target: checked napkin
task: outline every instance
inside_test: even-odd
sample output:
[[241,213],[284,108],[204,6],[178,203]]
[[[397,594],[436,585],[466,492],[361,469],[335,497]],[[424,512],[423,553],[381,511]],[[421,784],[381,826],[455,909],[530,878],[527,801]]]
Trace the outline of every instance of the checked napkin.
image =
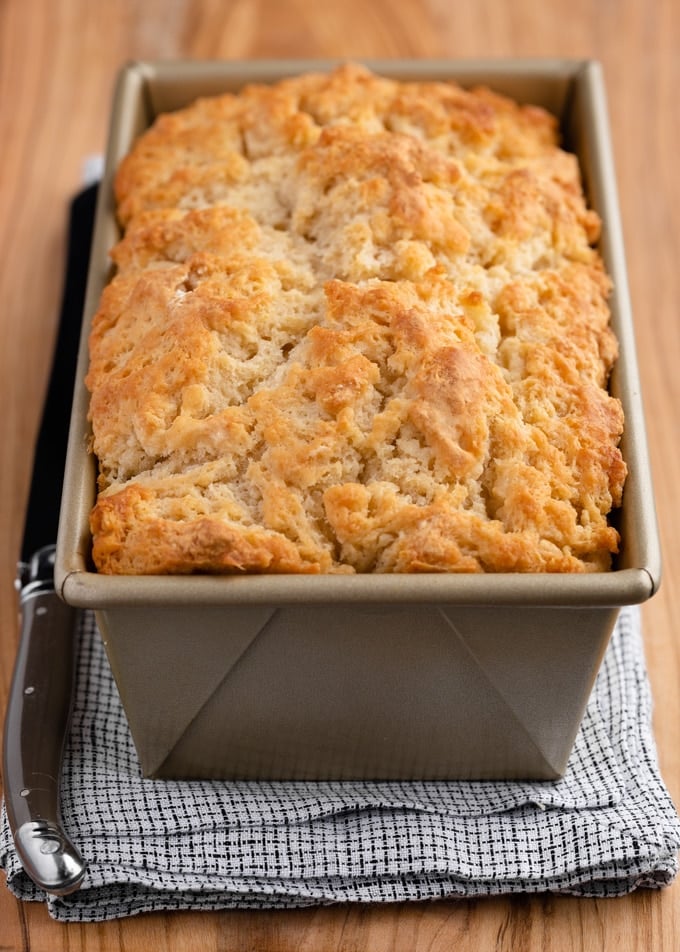
[[157,910],[297,907],[344,902],[382,902],[546,892],[601,897],[621,895],[641,887],[658,888],[670,883],[678,871],[680,821],[659,773],[651,725],[651,705],[638,608],[623,609],[607,650],[564,778],[554,782],[259,782],[156,781],[143,778],[121,704],[92,614],[82,614],[76,697],[62,780],[62,810],[66,830],[89,864],[82,890],[64,898],[47,897],[26,877],[15,854],[4,809],[0,829],[0,864],[6,871],[8,888],[20,899],[46,901],[51,917],[64,921],[97,921]]

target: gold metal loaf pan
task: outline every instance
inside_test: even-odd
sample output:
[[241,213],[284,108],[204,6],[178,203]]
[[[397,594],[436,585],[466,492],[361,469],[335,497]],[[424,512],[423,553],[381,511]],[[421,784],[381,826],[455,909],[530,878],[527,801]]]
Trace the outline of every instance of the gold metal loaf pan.
[[179,107],[197,97],[305,71],[332,68],[331,61],[133,63],[122,70],[115,94],[105,169],[98,204],[58,540],[56,584],[66,602],[95,611],[145,774],[156,777],[339,779],[555,778],[564,772],[584,709],[620,607],[649,599],[660,582],[660,558],[601,67],[593,61],[392,61],[366,63],[376,72],[399,78],[452,79],[466,85],[483,83],[518,100],[542,105],[560,117],[566,143],[579,157],[590,202],[604,220],[601,250],[615,288],[611,303],[621,353],[610,386],[623,403],[626,421],[622,450],[630,471],[619,516],[623,547],[611,573],[588,575],[419,575],[203,577],[102,577],[91,569],[88,518],[95,494],[95,461],[88,452],[86,372],[89,323],[109,274],[108,250],[118,237],[112,198],[112,172],[135,138],[159,112]]

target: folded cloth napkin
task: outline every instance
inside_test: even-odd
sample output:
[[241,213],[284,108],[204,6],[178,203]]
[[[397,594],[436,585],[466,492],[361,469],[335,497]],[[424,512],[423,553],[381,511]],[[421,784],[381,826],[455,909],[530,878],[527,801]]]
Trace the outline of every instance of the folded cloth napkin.
[[52,918],[64,921],[97,921],[157,910],[297,907],[344,902],[380,902],[547,892],[600,897],[621,895],[640,887],[657,888],[669,884],[677,874],[680,821],[659,773],[651,727],[651,703],[637,608],[622,610],[593,691],[565,776],[557,782],[257,782],[155,781],[143,778],[121,704],[92,614],[82,613],[76,699],[64,766],[62,808],[66,830],[89,863],[84,887],[68,897],[45,896],[26,876],[15,853],[4,808],[0,828],[0,859],[10,891],[23,900],[45,900]]

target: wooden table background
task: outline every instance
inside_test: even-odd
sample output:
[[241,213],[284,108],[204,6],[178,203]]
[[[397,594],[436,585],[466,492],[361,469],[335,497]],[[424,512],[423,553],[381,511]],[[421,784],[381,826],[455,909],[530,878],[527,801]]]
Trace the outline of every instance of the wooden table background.
[[[4,711],[17,638],[13,576],[20,542],[33,445],[49,363],[61,288],[67,205],[80,184],[83,157],[103,152],[113,81],[119,66],[127,60],[168,58],[561,56],[598,58],[604,65],[664,558],[662,591],[644,607],[645,642],[655,704],[655,729],[663,777],[676,804],[680,803],[680,516],[677,505],[680,465],[677,417],[680,410],[680,107],[680,4],[673,0],[303,0],[0,0],[0,447],[0,711]],[[415,950],[536,950],[631,950],[663,952],[680,949],[680,882],[661,892],[642,891],[621,899],[597,900],[539,897],[290,912],[157,914],[103,924],[65,926],[51,922],[42,904],[20,904],[0,882],[0,950],[125,950],[129,952],[194,948],[204,950],[326,950],[330,952]]]

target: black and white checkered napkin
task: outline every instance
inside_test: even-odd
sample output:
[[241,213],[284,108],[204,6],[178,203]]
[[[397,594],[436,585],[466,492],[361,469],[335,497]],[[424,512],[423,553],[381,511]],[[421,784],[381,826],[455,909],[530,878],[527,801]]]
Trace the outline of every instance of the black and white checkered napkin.
[[564,779],[554,782],[184,782],[143,780],[121,705],[92,616],[83,615],[77,694],[65,766],[62,807],[66,830],[88,861],[88,875],[82,890],[64,898],[46,897],[25,875],[14,851],[4,809],[0,829],[0,858],[10,890],[23,900],[46,900],[51,916],[62,921],[97,921],[155,910],[290,907],[339,902],[376,902],[550,891],[585,896],[617,896],[639,887],[659,888],[671,882],[678,869],[680,821],[659,774],[651,728],[651,705],[637,608],[623,610],[612,638]]

